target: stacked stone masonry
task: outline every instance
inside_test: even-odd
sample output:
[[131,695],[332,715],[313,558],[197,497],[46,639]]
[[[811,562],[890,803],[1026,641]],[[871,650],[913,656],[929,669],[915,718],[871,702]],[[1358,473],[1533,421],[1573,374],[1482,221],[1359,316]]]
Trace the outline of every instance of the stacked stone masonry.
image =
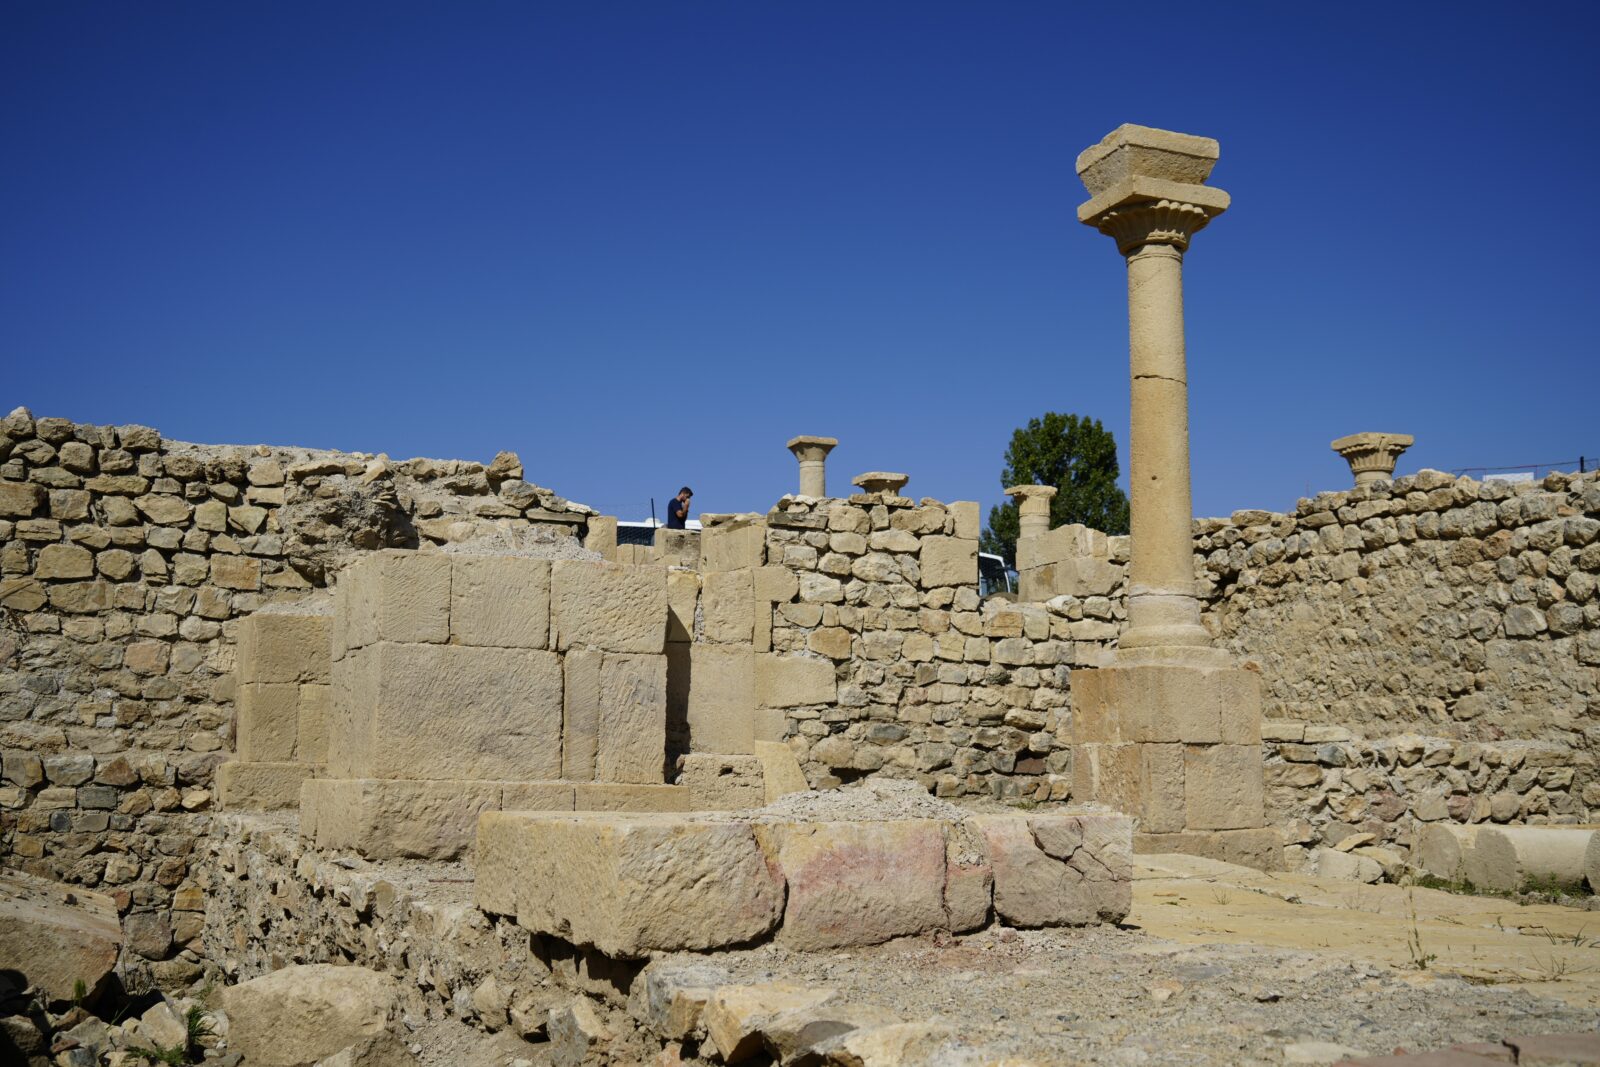
[[[0,853],[7,867],[102,890],[115,899],[127,929],[125,979],[136,985],[152,976],[169,988],[199,973],[200,889],[195,879],[196,848],[215,800],[215,771],[241,743],[248,763],[280,763],[288,734],[266,734],[235,736],[236,668],[241,622],[262,609],[313,598],[343,563],[375,548],[437,546],[486,537],[498,544],[585,553],[578,545],[593,512],[523,480],[521,466],[509,452],[489,465],[294,448],[203,446],[167,440],[150,427],[89,425],[17,411],[0,421],[0,813]],[[322,683],[307,677],[295,699],[310,708]],[[306,737],[308,759],[319,741]]]
[[[291,767],[300,778],[330,774],[338,666],[292,681],[236,676],[244,618],[323,616],[337,570],[370,552],[474,542],[556,559],[616,556],[615,523],[526,482],[509,453],[489,465],[307,450],[183,445],[142,426],[98,427],[18,412],[0,422],[0,852],[9,866],[109,892],[126,918],[128,960],[175,982],[196,971],[199,894],[194,847],[216,798],[216,767]],[[1483,483],[1429,471],[1301,501],[1292,513],[1249,511],[1194,524],[1198,577],[1208,625],[1230,652],[1259,667],[1265,704],[1266,812],[1299,845],[1313,845],[1357,829],[1403,844],[1417,821],[1583,822],[1600,806],[1600,595],[1600,476],[1556,474],[1534,484]],[[1072,671],[1104,664],[1123,624],[1128,540],[1067,526],[1025,549],[1023,598],[979,600],[976,583],[977,505],[903,498],[896,490],[836,498],[786,497],[766,515],[707,516],[703,532],[661,540],[649,557],[665,573],[665,667],[667,774],[715,782],[729,808],[757,802],[760,746],[784,741],[817,787],[873,775],[912,779],[938,794],[1060,801],[1072,795]],[[465,653],[494,657],[518,645],[472,633],[549,625],[543,649],[584,669],[581,628],[563,630],[558,596],[543,623],[476,596],[454,624]],[[583,744],[563,743],[556,780],[598,783],[604,774]],[[584,706],[562,706],[563,722],[583,722]]]

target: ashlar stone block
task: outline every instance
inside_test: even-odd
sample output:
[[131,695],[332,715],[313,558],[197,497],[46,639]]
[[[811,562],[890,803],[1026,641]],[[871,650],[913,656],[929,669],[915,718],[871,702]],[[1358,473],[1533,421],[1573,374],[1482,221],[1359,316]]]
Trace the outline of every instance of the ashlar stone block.
[[755,736],[755,654],[747,649],[696,644],[692,647],[689,662],[689,687],[686,713],[691,751],[734,754],[750,754]]
[[1255,745],[1261,741],[1261,679],[1257,673],[1245,669],[1143,664],[1073,671],[1071,681],[1075,735],[1078,740],[1115,743],[1136,742]]
[[299,803],[302,784],[315,776],[316,768],[297,762],[271,762],[231,761],[219,765],[216,772],[216,782],[219,804],[225,810],[282,810],[296,807]]
[[452,560],[450,618],[451,641],[470,646],[544,649],[549,647],[550,585],[550,561],[511,556],[455,556]]
[[753,636],[755,613],[752,572],[749,568],[705,574],[702,601],[704,609],[704,637],[708,642],[730,644],[751,644]]
[[1105,812],[1076,815],[1028,817],[985,815],[972,817],[984,836],[994,877],[994,909],[1000,918],[1013,925],[1026,928],[1121,921],[1131,908],[1130,827],[1128,817]]
[[701,569],[708,575],[719,572],[756,568],[763,565],[766,529],[764,524],[749,523],[737,525],[710,526],[701,532]]
[[331,685],[306,684],[299,687],[299,700],[296,757],[299,761],[312,764],[324,764],[327,757],[327,735]]
[[552,565],[552,618],[558,649],[589,648],[610,652],[659,654],[664,651],[667,629],[667,573],[664,568],[579,560],[557,560]]
[[834,666],[826,659],[776,653],[757,655],[755,669],[755,689],[757,704],[767,708],[783,708],[815,704],[833,704],[837,695]]
[[326,683],[330,680],[331,646],[329,616],[273,612],[265,611],[246,616],[238,625],[236,676],[239,683]]
[[606,653],[601,664],[596,776],[603,782],[657,784],[664,782],[666,725],[667,661],[665,655],[622,655]]
[[946,854],[944,827],[938,820],[766,823],[756,825],[757,838],[784,873],[788,891],[779,939],[794,949],[811,950],[876,943],[947,927],[944,893]]
[[643,815],[561,814],[489,813],[481,817],[477,864],[480,907],[503,914],[513,902],[517,924],[536,933],[550,935],[621,958],[641,958],[654,951],[702,951],[744,943],[766,934],[778,924],[785,894],[747,823],[716,823]]
[[562,739],[562,777],[574,781],[588,781],[595,778],[601,708],[601,665],[605,654],[596,651],[574,650],[564,656],[564,705]]
[[1230,830],[1259,828],[1265,823],[1264,810],[1263,764],[1259,745],[1185,745],[1184,750],[1184,785],[1186,830]]
[[339,710],[349,717],[350,776],[360,778],[545,780],[560,777],[563,679],[559,656],[547,651],[381,642],[361,651],[352,683],[359,688],[335,696],[350,702]]
[[386,550],[361,557],[340,574],[340,583],[351,582],[346,601],[348,613],[345,632],[347,648],[361,648],[379,641],[415,643],[446,643],[450,638],[450,616],[452,557],[442,553]]
[[449,860],[457,858],[471,848],[479,814],[499,809],[502,799],[502,782],[436,780],[308,779],[300,788],[301,837],[319,849],[357,853],[371,859],[398,858]]
[[251,762],[291,762],[297,759],[300,718],[300,686],[295,683],[245,683],[238,686],[236,699],[235,750],[240,760]]

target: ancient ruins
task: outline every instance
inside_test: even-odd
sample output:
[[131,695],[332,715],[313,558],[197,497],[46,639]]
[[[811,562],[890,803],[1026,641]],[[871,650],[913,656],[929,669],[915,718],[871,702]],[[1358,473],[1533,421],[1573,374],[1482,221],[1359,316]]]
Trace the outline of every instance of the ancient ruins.
[[1115,240],[1129,276],[1132,535],[1050,525],[1051,487],[1019,485],[1018,591],[979,594],[979,504],[910,496],[916,473],[826,474],[834,437],[792,437],[799,481],[764,513],[702,515],[700,531],[658,530],[652,547],[618,545],[617,520],[537,485],[509,451],[484,464],[285,448],[187,445],[140,425],[94,426],[17,409],[0,422],[0,1062],[74,1065],[716,1064],[1383,1063],[1399,1047],[1413,1064],[1600,1064],[1600,920],[1586,922],[1600,874],[1600,474],[1557,474],[1521,484],[1394,470],[1411,436],[1362,432],[1333,441],[1356,485],[1299,500],[1290,511],[1191,517],[1182,273],[1190,242],[1230,205],[1208,181],[1220,150],[1205,137],[1124,125],[1079,156],[1083,222]]

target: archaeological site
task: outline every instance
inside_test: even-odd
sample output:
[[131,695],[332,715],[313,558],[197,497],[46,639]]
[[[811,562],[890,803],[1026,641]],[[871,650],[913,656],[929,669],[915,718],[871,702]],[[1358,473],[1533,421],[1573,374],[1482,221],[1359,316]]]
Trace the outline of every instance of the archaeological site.
[[1080,155],[1082,254],[1127,271],[1132,420],[1130,536],[1049,523],[1051,486],[1012,486],[1021,517],[1015,592],[979,593],[979,504],[915,496],[918,472],[828,470],[833,437],[793,436],[796,476],[761,514],[701,514],[699,530],[656,530],[652,545],[619,544],[617,519],[550,489],[511,451],[485,462],[172,441],[147,425],[89,425],[16,406],[0,427],[0,1063],[31,1067],[211,1063],[233,1067],[836,1065],[1600,1064],[1600,568],[1600,474],[1574,471],[1516,483],[1405,469],[1406,433],[1357,432],[1333,442],[1353,478],[1284,507],[1195,520],[1191,504],[1182,266],[1231,201],[1209,181],[1217,141],[1127,124]]

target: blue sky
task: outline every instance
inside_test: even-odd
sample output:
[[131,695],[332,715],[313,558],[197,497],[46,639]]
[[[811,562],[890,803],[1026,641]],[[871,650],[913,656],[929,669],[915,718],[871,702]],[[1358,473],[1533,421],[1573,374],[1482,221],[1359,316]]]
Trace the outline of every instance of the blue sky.
[[1223,151],[1211,182],[1233,194],[1234,208],[1197,237],[1185,264],[1195,501],[1199,515],[1273,506],[1350,480],[1329,439],[1369,428],[1417,435],[1400,470],[1517,464],[1600,455],[1600,360],[1592,324],[1600,288],[1588,191],[1600,161],[1595,4],[1184,5],[656,3],[262,4],[11,2],[0,13],[0,404],[96,422],[142,422],[192,441],[291,444],[486,460],[503,447],[520,452],[532,481],[629,518],[690,482],[700,511],[762,510],[797,481],[784,441],[797,432],[838,436],[831,487],[866,469],[908,470],[913,494],[998,503],[1000,459],[1013,427],[1050,408],[1101,417],[1126,451],[1128,399],[1124,267],[1111,241],[1076,222],[1075,155],[1125,120],[1218,137]]

